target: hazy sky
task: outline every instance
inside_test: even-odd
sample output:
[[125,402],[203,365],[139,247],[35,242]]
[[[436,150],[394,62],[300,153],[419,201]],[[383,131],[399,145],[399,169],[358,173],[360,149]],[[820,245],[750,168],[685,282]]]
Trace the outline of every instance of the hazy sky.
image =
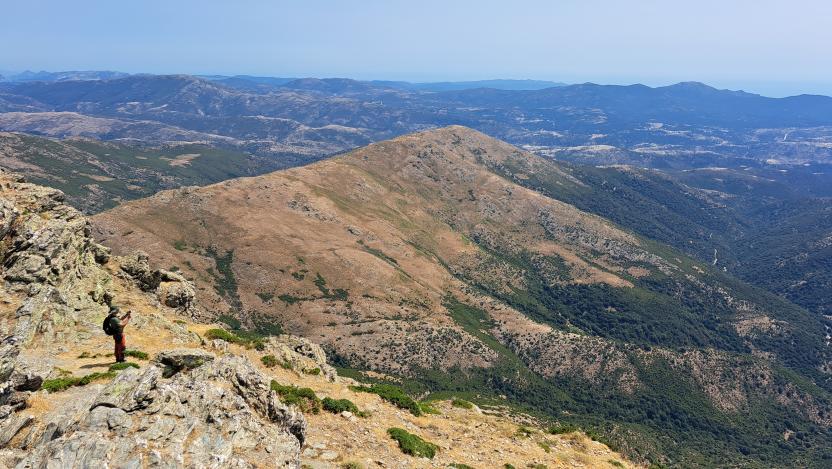
[[38,70],[101,69],[156,73],[255,74],[277,76],[331,76],[422,81],[498,78],[529,78],[576,82],[665,84],[685,80],[703,81],[720,87],[739,88],[775,95],[815,92],[832,93],[832,1],[826,0],[629,0],[443,0],[355,0],[351,1],[317,0],[271,1],[231,0],[5,0],[0,3],[0,70]]

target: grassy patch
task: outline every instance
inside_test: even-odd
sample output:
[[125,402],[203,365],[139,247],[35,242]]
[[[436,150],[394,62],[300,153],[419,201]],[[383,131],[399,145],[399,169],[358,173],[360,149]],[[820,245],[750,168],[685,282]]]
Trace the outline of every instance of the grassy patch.
[[386,431],[390,437],[398,442],[399,447],[404,454],[420,457],[432,458],[435,456],[438,446],[432,443],[426,441],[414,434],[412,434],[401,428],[391,428]]
[[269,368],[272,368],[278,365],[278,361],[274,355],[266,355],[260,358],[263,365]]
[[376,394],[385,400],[402,409],[410,411],[413,415],[418,416],[423,415],[422,409],[418,402],[413,399],[408,395],[399,387],[387,384],[377,384],[370,386],[350,386],[350,389],[357,392],[364,392]]
[[183,240],[178,240],[174,241],[173,246],[176,250],[180,251],[184,251],[187,247],[187,243]]
[[542,441],[541,441],[537,444],[547,453],[551,453],[552,450],[550,444],[546,442]]
[[451,402],[452,406],[455,407],[465,409],[469,409],[467,410],[473,409],[474,405],[470,402],[462,399],[454,398]]
[[608,463],[614,467],[623,468],[626,466],[621,462],[613,459],[610,459],[609,461],[608,459]]
[[143,360],[147,360],[149,359],[149,355],[145,352],[143,352],[138,350],[134,350],[130,349],[132,350],[127,350],[124,352],[124,356],[131,357]]
[[421,410],[423,414],[436,415],[441,415],[441,412],[430,403],[428,402],[420,402],[419,405]]
[[303,413],[319,413],[321,408],[321,401],[311,388],[300,388],[290,385],[282,385],[273,380],[270,385],[271,389],[277,393],[285,404],[289,405],[293,405],[299,408]]
[[97,380],[108,379],[113,379],[116,375],[114,371],[110,371],[106,372],[97,372],[86,375],[82,377],[68,376],[65,375],[55,379],[45,380],[42,384],[41,389],[45,390],[50,393],[60,392],[74,386],[83,386]]
[[112,365],[108,369],[108,371],[112,372],[124,370],[128,368],[140,368],[140,366],[133,362],[119,362],[121,363],[116,363]]
[[316,376],[321,374],[321,369],[317,367],[313,368],[303,369],[303,373]]

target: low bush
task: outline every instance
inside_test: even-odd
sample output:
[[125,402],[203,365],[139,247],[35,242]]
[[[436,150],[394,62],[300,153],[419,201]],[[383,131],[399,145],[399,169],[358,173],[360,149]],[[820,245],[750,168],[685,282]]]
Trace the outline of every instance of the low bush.
[[418,436],[410,433],[403,429],[399,428],[389,428],[387,431],[391,438],[397,441],[401,450],[405,454],[420,457],[425,457],[433,459],[439,446],[424,440]]
[[573,432],[580,431],[578,427],[572,424],[557,424],[548,428],[547,432],[554,435],[571,433]]
[[297,406],[303,413],[319,413],[321,408],[321,401],[311,388],[300,388],[290,385],[281,385],[272,379],[270,387],[280,396],[284,404]]
[[454,398],[451,402],[452,406],[459,408],[471,410],[474,407],[472,403],[468,401],[462,399]]
[[273,367],[277,366],[278,362],[275,356],[273,355],[266,355],[260,358],[263,365],[269,368],[273,368]]
[[426,402],[420,402],[419,405],[420,409],[423,414],[436,415],[440,415],[441,413],[438,409],[433,406],[432,403]]
[[205,334],[205,338],[210,340],[219,339],[231,343],[241,345],[247,348],[253,348],[257,350],[261,350],[265,349],[265,345],[261,338],[252,336],[253,337],[245,337],[231,332],[224,329],[214,328],[216,329],[209,329]]
[[350,389],[357,392],[364,392],[376,394],[385,400],[402,409],[410,411],[413,415],[418,416],[423,415],[422,409],[418,402],[417,402],[409,396],[399,387],[387,384],[379,384],[370,386],[363,385],[359,386],[350,386]]
[[348,399],[334,399],[327,397],[322,400],[322,408],[332,413],[338,414],[345,411],[350,412],[360,417],[364,417],[368,415],[359,409],[353,402]]

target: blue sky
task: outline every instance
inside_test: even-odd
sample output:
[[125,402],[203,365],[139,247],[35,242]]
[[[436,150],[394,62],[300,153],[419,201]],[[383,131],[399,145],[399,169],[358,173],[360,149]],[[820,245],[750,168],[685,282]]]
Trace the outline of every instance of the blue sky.
[[363,79],[398,79],[416,81],[528,78],[575,82],[666,84],[686,80],[703,81],[716,86],[780,95],[808,92],[832,94],[832,26],[832,2],[825,0],[699,0],[695,1],[657,0],[515,0],[511,1],[283,0],[274,1],[230,0],[72,0],[5,1],[0,16],[0,70],[42,70],[101,69],[156,73],[249,74],[280,76],[339,76]]

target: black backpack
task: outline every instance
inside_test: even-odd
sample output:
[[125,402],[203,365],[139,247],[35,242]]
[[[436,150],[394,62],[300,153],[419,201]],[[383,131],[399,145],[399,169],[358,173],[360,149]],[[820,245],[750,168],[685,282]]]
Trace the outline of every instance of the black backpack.
[[115,318],[115,314],[110,314],[105,318],[102,326],[103,330],[107,335],[112,336],[118,332],[112,323],[112,319]]

